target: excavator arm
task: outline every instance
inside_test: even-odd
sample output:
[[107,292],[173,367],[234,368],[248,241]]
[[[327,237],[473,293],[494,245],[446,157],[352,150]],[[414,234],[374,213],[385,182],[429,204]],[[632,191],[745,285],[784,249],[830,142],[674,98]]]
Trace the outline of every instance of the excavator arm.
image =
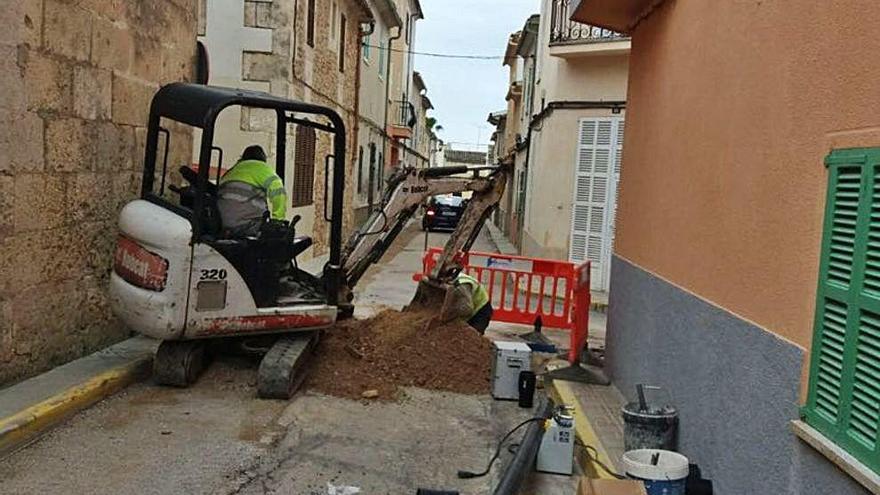
[[382,199],[381,208],[373,212],[361,228],[353,234],[343,251],[342,261],[343,281],[339,301],[345,304],[352,299],[352,290],[369,267],[380,259],[421,205],[432,196],[470,191],[472,195],[455,230],[449,239],[429,278],[432,285],[442,287],[456,277],[461,268],[457,255],[470,249],[485,221],[500,201],[507,182],[507,169],[499,166],[468,167],[467,166],[420,169],[405,167],[396,171],[388,180],[388,185]]

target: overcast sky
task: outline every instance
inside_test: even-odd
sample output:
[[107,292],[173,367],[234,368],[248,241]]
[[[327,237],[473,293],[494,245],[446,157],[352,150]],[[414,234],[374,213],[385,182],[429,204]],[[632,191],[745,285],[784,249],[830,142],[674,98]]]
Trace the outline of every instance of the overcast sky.
[[[415,55],[415,69],[421,72],[428,87],[428,95],[435,108],[432,114],[444,128],[438,135],[445,141],[453,143],[454,148],[472,148],[458,143],[487,143],[492,131],[486,120],[490,112],[505,109],[508,73],[501,60],[475,60],[445,59]],[[418,22],[415,51],[475,55],[503,55],[509,34],[521,29],[529,15],[539,12],[540,0],[421,0],[425,19]]]

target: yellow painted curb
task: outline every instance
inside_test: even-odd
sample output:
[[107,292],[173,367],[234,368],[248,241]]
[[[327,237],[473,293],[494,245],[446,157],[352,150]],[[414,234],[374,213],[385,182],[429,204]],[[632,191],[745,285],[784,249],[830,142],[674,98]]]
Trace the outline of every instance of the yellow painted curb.
[[[581,405],[568,382],[560,380],[551,380],[548,390],[549,394],[557,404],[562,404],[574,407],[573,411],[576,437],[582,445],[594,447],[596,451],[596,456],[600,462],[613,469],[616,463],[612,461],[603,445],[596,434],[588,418],[583,412]],[[613,476],[596,464],[592,458],[588,456],[586,449],[577,449],[576,458],[583,471],[589,478],[615,479]]]
[[149,371],[150,359],[145,359],[124,366],[106,371],[77,386],[68,389],[42,402],[38,403],[11,416],[0,419],[0,456],[8,454],[34,440],[48,429],[76,413],[101,400],[139,379]]

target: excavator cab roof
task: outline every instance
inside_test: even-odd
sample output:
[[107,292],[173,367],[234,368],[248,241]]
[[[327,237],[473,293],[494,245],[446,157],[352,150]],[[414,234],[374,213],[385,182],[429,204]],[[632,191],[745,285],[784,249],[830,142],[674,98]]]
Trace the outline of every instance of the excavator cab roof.
[[[342,242],[343,192],[345,183],[346,131],[344,122],[337,112],[327,107],[280,97],[263,92],[188,83],[172,83],[159,89],[152,99],[147,130],[141,198],[159,205],[189,219],[192,225],[194,241],[199,242],[206,236],[211,236],[217,225],[215,185],[211,176],[215,170],[218,184],[223,167],[224,143],[215,144],[215,126],[222,111],[233,106],[274,111],[276,124],[274,133],[275,143],[273,151],[277,175],[284,181],[286,176],[288,126],[296,125],[298,133],[302,128],[329,133],[333,139],[332,149],[324,159],[324,198],[332,198],[324,204],[323,217],[329,224],[329,262],[334,268],[340,264]],[[168,174],[173,174],[177,165],[183,165],[180,169],[184,179],[190,182],[194,192],[191,207],[183,207],[164,198]],[[174,163],[169,170],[169,150],[172,137],[176,140],[194,140],[196,163],[192,164],[189,156],[185,157],[186,163]],[[183,124],[202,131],[171,136],[176,127],[174,123]],[[165,139],[160,156],[160,136]],[[166,187],[172,191],[177,187],[170,183]],[[331,278],[338,280],[338,273],[332,273]]]
[[154,97],[151,108],[151,116],[156,115],[164,117],[196,127],[204,129],[212,126],[220,112],[227,107],[236,105],[246,107],[269,109],[285,112],[322,115],[333,121],[340,117],[334,111],[326,107],[284,98],[258,91],[184,83],[172,83],[161,88]]

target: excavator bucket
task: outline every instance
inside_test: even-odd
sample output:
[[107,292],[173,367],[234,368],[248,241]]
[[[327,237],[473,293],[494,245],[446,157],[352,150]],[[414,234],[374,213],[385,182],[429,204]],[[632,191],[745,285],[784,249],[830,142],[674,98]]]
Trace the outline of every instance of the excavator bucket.
[[430,310],[435,311],[443,306],[450,288],[449,284],[441,282],[424,277],[418,284],[416,292],[410,303],[406,308],[407,311],[415,311]]
[[415,294],[412,300],[405,310],[411,312],[428,311],[436,313],[434,320],[443,323],[453,320],[454,316],[450,314],[451,300],[454,292],[450,284],[425,277],[419,283]]
[[419,170],[409,167],[400,168],[389,180],[389,189],[385,192],[381,209],[372,214],[362,228],[357,231],[346,246],[341,268],[345,274],[345,285],[338,300],[347,301],[353,287],[371,264],[379,260],[421,204],[433,196],[468,191],[472,194],[455,230],[450,236],[443,251],[434,262],[432,267],[419,283],[416,293],[406,311],[430,312],[436,315],[431,321],[447,322],[456,317],[452,313],[459,306],[454,298],[460,291],[453,290],[450,283],[463,268],[461,257],[470,250],[483,225],[502,198],[509,173],[508,166],[483,166],[479,167],[441,167]]

